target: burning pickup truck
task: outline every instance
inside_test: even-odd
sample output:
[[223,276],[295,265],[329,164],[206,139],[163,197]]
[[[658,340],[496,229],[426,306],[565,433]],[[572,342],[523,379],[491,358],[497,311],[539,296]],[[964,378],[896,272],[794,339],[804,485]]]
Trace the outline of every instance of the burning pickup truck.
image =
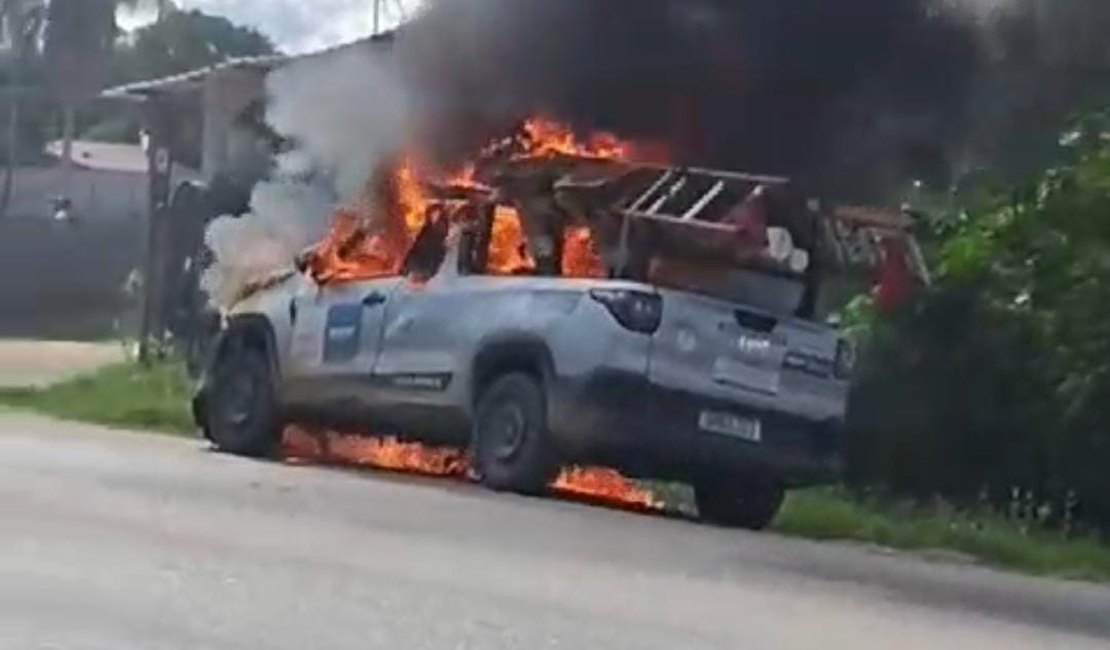
[[442,183],[417,183],[402,165],[380,191],[403,217],[374,231],[352,214],[340,214],[332,235],[289,270],[256,287],[232,308],[193,408],[199,424],[219,448],[239,455],[270,454],[288,421],[320,423],[359,431],[396,433],[422,442],[468,448],[474,471],[489,488],[527,493],[542,492],[566,464],[601,464],[630,477],[683,481],[693,486],[703,519],[760,530],[773,520],[787,488],[822,482],[836,475],[853,359],[852,348],[834,329],[817,321],[823,272],[836,258],[821,242],[845,241],[814,208],[790,200],[786,179],[632,163],[577,153],[508,158],[478,181],[473,173]]

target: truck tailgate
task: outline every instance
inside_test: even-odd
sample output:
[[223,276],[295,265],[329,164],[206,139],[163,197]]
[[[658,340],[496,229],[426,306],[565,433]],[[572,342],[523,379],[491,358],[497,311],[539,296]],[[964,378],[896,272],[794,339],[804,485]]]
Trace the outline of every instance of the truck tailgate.
[[[788,317],[780,317],[748,307],[690,293],[660,289],[664,302],[662,323],[654,335],[650,359],[649,375],[652,382],[665,388],[736,403],[738,412],[774,411],[820,422],[844,419],[849,383],[834,371],[840,340],[836,332],[828,327]],[[708,417],[727,417],[727,414],[708,414]]]

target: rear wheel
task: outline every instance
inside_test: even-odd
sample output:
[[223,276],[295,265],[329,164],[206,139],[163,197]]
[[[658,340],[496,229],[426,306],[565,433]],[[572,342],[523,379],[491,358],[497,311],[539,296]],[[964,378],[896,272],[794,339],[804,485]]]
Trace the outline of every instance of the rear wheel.
[[231,350],[221,353],[214,368],[210,396],[206,407],[208,430],[213,441],[221,451],[251,457],[267,457],[274,453],[280,439],[280,427],[269,361],[264,351],[240,346],[233,342]]
[[705,521],[725,526],[755,530],[763,530],[773,522],[784,500],[785,493],[781,484],[776,481],[766,479],[733,482],[717,481],[694,485],[695,497],[700,517]]
[[557,474],[559,466],[547,432],[545,395],[541,386],[530,374],[514,373],[495,379],[481,395],[475,414],[473,437],[473,453],[476,469],[484,485],[496,490],[512,491],[527,494],[537,494],[544,491]]

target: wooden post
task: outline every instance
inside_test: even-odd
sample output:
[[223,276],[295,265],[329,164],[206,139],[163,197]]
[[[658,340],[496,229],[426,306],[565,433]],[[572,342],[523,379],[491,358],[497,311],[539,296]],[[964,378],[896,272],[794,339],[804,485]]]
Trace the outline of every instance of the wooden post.
[[62,170],[63,178],[61,196],[72,200],[73,185],[74,151],[74,143],[76,128],[76,110],[74,106],[67,103],[63,108],[63,127]]
[[171,144],[172,122],[173,111],[169,101],[156,95],[148,98],[143,105],[144,121],[147,133],[148,191],[148,213],[143,268],[143,301],[139,338],[139,359],[144,364],[150,361],[150,347],[153,342],[161,342],[164,336],[166,324],[163,317],[164,295],[163,266],[161,258],[165,251],[165,233],[173,162]]

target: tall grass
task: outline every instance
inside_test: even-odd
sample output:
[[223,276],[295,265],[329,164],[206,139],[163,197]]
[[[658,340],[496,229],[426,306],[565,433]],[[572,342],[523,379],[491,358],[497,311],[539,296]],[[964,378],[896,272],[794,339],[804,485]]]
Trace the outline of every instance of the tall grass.
[[180,434],[192,433],[195,429],[189,410],[190,381],[179,363],[157,362],[148,367],[133,363],[118,364],[45,388],[26,388],[0,389],[0,405],[36,411],[64,419],[90,422],[113,426],[157,430]]

